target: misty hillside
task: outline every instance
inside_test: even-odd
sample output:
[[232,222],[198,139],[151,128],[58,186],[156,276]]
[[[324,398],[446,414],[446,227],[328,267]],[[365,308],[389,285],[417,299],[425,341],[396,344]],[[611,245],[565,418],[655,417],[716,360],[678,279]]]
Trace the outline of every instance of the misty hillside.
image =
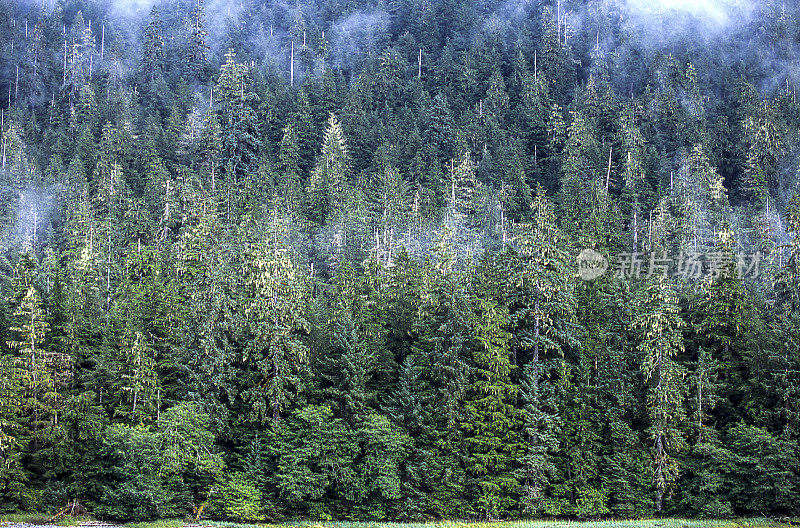
[[800,3],[781,0],[296,0],[0,0],[0,512],[57,512],[71,502],[99,518],[127,521],[195,515],[231,521],[473,519],[800,516],[800,103]]

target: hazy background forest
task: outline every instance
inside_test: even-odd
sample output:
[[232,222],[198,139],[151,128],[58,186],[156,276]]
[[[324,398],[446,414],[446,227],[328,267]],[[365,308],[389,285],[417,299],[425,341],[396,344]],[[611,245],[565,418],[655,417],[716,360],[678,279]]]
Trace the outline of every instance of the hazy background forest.
[[[76,499],[97,517],[132,520],[185,515],[206,502],[205,516],[232,520],[577,517],[796,515],[800,512],[800,317],[798,161],[800,9],[796,1],[684,0],[274,0],[0,1],[0,93],[2,152],[0,178],[0,507],[2,511],[53,511]],[[577,257],[609,268],[591,281]]]

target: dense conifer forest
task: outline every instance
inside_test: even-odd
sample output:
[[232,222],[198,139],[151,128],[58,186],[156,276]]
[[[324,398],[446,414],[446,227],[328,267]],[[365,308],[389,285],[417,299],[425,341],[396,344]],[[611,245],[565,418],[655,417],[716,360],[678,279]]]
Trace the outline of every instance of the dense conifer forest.
[[241,521],[301,519],[389,520],[794,515],[800,514],[800,122],[800,5],[793,1],[679,0],[0,0],[0,292],[0,511],[56,511],[74,500],[100,518],[130,520],[191,515]]

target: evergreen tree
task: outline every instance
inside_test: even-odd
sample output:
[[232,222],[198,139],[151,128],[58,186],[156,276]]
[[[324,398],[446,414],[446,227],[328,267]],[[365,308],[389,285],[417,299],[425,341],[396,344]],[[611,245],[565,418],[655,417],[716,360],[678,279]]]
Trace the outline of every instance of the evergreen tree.
[[309,181],[308,195],[309,201],[307,205],[310,219],[322,224],[327,219],[339,212],[349,184],[350,161],[347,147],[341,125],[335,116],[331,114],[328,120],[320,154]]
[[34,444],[39,440],[43,428],[55,418],[59,397],[54,379],[55,371],[52,361],[53,356],[44,349],[45,341],[49,327],[44,313],[42,299],[33,282],[34,263],[28,256],[23,256],[20,263],[17,280],[18,303],[13,312],[12,326],[9,328],[12,333],[7,345],[14,353],[24,373],[22,409],[29,422],[31,438]]
[[461,461],[464,449],[462,435],[459,424],[463,411],[465,392],[467,388],[469,370],[467,350],[473,333],[470,308],[464,283],[459,272],[454,267],[454,255],[447,239],[443,237],[436,248],[437,264],[429,263],[423,269],[422,301],[414,331],[420,337],[413,345],[413,361],[423,377],[415,388],[424,410],[420,426],[420,447],[435,454],[422,460],[423,488],[427,496],[428,509],[443,517],[453,516],[469,507],[463,494],[466,477]]
[[251,180],[256,174],[259,146],[257,116],[253,106],[258,97],[251,89],[248,69],[246,65],[237,63],[234,51],[230,49],[226,54],[226,62],[222,65],[217,86],[219,104],[217,108],[221,136],[220,163],[225,172],[225,182],[227,209],[227,215],[240,212],[259,197],[239,192],[241,184],[252,189]]
[[789,259],[779,274],[777,287],[780,293],[780,303],[776,316],[776,329],[778,333],[777,359],[774,377],[780,403],[780,422],[783,426],[786,436],[796,442],[800,441],[800,405],[798,401],[797,381],[800,376],[800,341],[797,330],[797,309],[800,304],[800,266],[798,266],[800,251],[800,242],[797,237],[800,232],[800,195],[795,194],[790,201],[787,211],[788,228],[793,237],[789,249]]
[[681,431],[682,423],[685,418],[683,408],[685,371],[676,357],[683,352],[682,320],[680,316],[674,286],[661,273],[650,278],[637,293],[634,300],[637,312],[632,325],[641,331],[641,340],[638,347],[642,357],[642,371],[648,384],[647,399],[647,408],[650,425],[648,431],[653,442],[652,455],[653,484],[655,491],[655,510],[662,513],[664,499],[673,489],[680,470],[678,456],[684,445],[685,439]]
[[335,282],[336,290],[332,293],[326,329],[330,347],[325,356],[319,359],[324,369],[320,376],[331,384],[327,391],[331,400],[339,402],[339,415],[350,423],[360,424],[371,409],[376,407],[376,386],[375,379],[379,370],[387,368],[390,360],[385,352],[385,330],[382,326],[382,315],[379,300],[367,276],[357,274],[349,262],[345,261],[337,267]]
[[302,371],[309,360],[309,351],[301,336],[308,331],[304,302],[308,286],[306,278],[299,270],[294,256],[287,244],[286,219],[275,209],[271,214],[271,224],[264,238],[254,242],[248,252],[248,261],[245,279],[247,296],[244,311],[247,319],[250,338],[245,351],[248,365],[253,377],[251,384],[242,394],[250,407],[250,418],[265,423],[268,419],[277,422],[288,409],[303,387]]
[[478,511],[487,518],[505,515],[512,511],[516,501],[515,494],[520,485],[514,471],[515,461],[522,449],[518,440],[519,412],[514,405],[518,388],[513,384],[509,345],[511,334],[504,328],[508,323],[507,310],[481,298],[476,316],[476,332],[478,342],[482,345],[473,352],[476,368],[474,381],[465,405],[468,419],[462,426],[466,433],[465,441],[469,455],[467,467],[477,482]]
[[554,377],[563,367],[565,348],[571,346],[577,336],[574,318],[576,301],[570,279],[566,253],[563,248],[566,240],[556,223],[554,207],[540,186],[533,198],[530,223],[520,224],[514,241],[519,261],[512,276],[512,284],[516,291],[512,295],[511,321],[514,334],[513,347],[525,353],[522,399],[524,406],[524,429],[527,442],[527,451],[520,460],[523,486],[521,501],[525,512],[558,514],[562,511],[552,487],[556,479],[553,457],[559,446],[558,440],[560,430],[558,400]]
[[281,184],[282,194],[287,197],[292,204],[296,206],[299,204],[301,189],[301,171],[300,164],[301,160],[299,139],[294,124],[290,122],[284,129],[279,148],[279,168],[281,179]]
[[715,233],[729,217],[730,208],[722,179],[711,165],[702,145],[695,145],[685,167],[678,174],[678,180],[682,197],[679,202],[683,211],[683,247],[696,252],[713,244]]
[[191,15],[188,21],[189,26],[187,38],[186,63],[190,73],[202,79],[207,62],[207,58],[209,47],[206,40],[208,34],[205,28],[205,9],[203,4],[203,0],[196,0],[196,4],[192,9]]
[[141,66],[143,73],[148,76],[151,83],[155,83],[156,79],[163,73],[165,66],[165,48],[162,23],[159,11],[157,7],[153,6],[150,13],[150,19],[145,29],[144,35],[142,65]]

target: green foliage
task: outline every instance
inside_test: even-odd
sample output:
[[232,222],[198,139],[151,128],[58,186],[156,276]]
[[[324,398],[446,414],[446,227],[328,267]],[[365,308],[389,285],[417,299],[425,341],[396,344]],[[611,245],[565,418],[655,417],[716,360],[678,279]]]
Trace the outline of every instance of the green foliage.
[[143,425],[129,426],[114,424],[106,429],[100,454],[106,468],[106,482],[97,507],[98,514],[114,519],[145,520],[174,516],[185,512],[194,494],[207,495],[213,482],[223,468],[222,458],[214,452],[214,436],[207,430],[209,423],[208,415],[201,413],[192,404],[179,404],[165,411],[155,430]]
[[158,422],[158,433],[161,455],[161,466],[160,473],[165,474],[174,473],[178,474],[190,471],[201,474],[206,473],[213,475],[219,473],[223,467],[223,462],[221,456],[214,452],[214,435],[209,431],[210,419],[208,415],[200,411],[197,405],[189,403],[180,403],[164,411]]
[[213,493],[209,509],[209,514],[220,518],[228,519],[238,522],[255,522],[264,520],[263,507],[261,501],[261,493],[253,482],[249,480],[245,474],[237,472],[224,474],[217,490]]
[[244,279],[246,296],[244,309],[250,332],[250,341],[245,350],[254,381],[244,392],[243,396],[251,405],[250,417],[263,423],[269,418],[276,422],[302,388],[302,378],[299,374],[308,360],[308,349],[300,336],[309,330],[303,303],[307,299],[308,283],[298,268],[294,255],[287,243],[287,225],[291,218],[281,217],[277,208],[272,213],[273,219],[271,230],[263,239],[255,242],[247,254],[247,273]]
[[394,425],[384,416],[372,414],[368,416],[357,433],[362,443],[362,457],[360,463],[360,476],[366,484],[366,491],[379,497],[378,502],[388,503],[401,498],[401,485],[402,481],[401,468],[406,460],[406,450],[412,440],[398,427]]
[[311,174],[309,181],[307,210],[309,211],[309,218],[321,224],[327,219],[340,211],[349,183],[350,164],[348,150],[341,124],[334,114],[330,114],[324,134],[320,156]]
[[476,378],[472,385],[471,394],[465,406],[468,420],[461,424],[466,434],[465,440],[470,456],[466,466],[475,479],[479,489],[477,506],[482,515],[489,517],[507,515],[516,502],[515,494],[519,487],[519,482],[513,470],[514,463],[522,449],[518,440],[519,412],[513,405],[519,388],[511,382],[512,367],[509,356],[510,333],[504,328],[508,323],[508,311],[498,307],[489,301],[481,300],[477,311],[476,332],[480,347],[473,352],[476,364]]
[[305,503],[305,507],[312,508],[329,492],[337,493],[349,500],[355,500],[359,490],[356,484],[358,476],[353,465],[358,452],[352,433],[341,419],[334,418],[330,407],[320,406],[309,406],[295,412],[293,416],[281,422],[277,431],[278,443],[272,446],[277,460],[277,470],[274,477],[281,498],[295,504]]
[[732,494],[731,501],[736,508],[749,512],[755,512],[771,507],[789,511],[798,494],[797,475],[798,463],[797,459],[798,447],[795,441],[777,438],[764,429],[739,423],[728,431],[727,443],[730,447],[731,455],[726,461]]
[[158,448],[157,434],[145,426],[131,427],[120,425],[113,425],[106,430],[102,455],[113,469],[109,479],[110,484],[105,487],[97,509],[97,514],[115,519],[148,520],[176,514],[172,501],[175,493],[167,487],[158,474],[161,453]]
[[672,286],[661,274],[642,288],[634,301],[638,312],[632,324],[642,332],[639,350],[643,357],[642,371],[649,384],[647,403],[650,425],[648,432],[653,442],[652,459],[653,480],[655,485],[656,510],[661,512],[664,497],[675,485],[680,469],[677,455],[685,444],[680,428],[685,412],[682,407],[683,393],[682,380],[684,376],[683,367],[674,359],[684,347],[681,332],[682,322],[680,318],[676,295]]
[[608,493],[601,489],[591,488],[587,488],[579,491],[576,501],[575,514],[580,518],[596,518],[604,516],[611,513],[608,507]]

